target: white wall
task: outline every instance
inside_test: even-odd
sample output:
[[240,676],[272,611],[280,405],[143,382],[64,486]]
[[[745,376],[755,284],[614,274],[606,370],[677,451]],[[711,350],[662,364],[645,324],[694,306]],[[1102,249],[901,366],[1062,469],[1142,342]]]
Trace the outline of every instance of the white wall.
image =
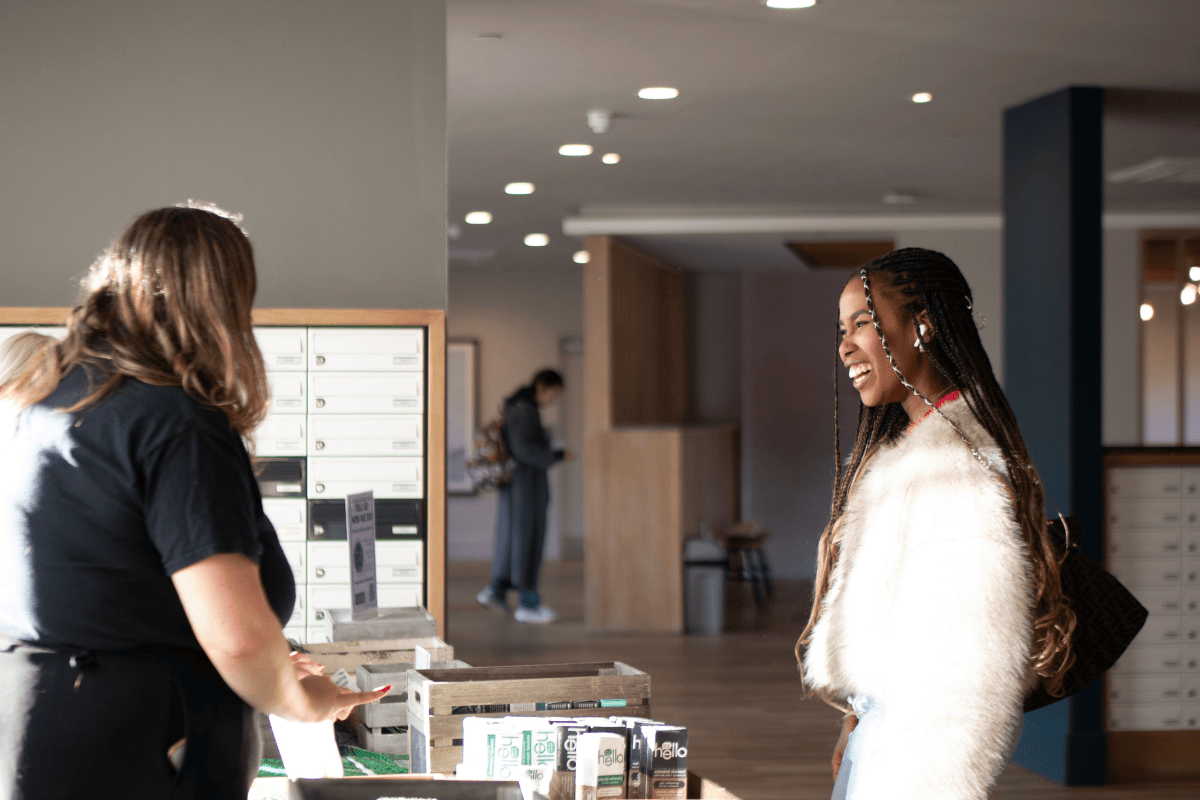
[[[539,368],[560,368],[560,341],[566,337],[583,337],[582,269],[572,264],[559,270],[489,270],[485,268],[450,267],[448,336],[453,339],[474,339],[479,342],[480,386],[480,425],[497,416],[502,399],[527,382]],[[495,516],[495,492],[484,492],[472,497],[450,497],[448,505],[448,556],[453,560],[485,560],[491,557]],[[555,498],[561,495],[562,466],[551,470],[552,506],[550,510],[546,558],[557,559],[560,551],[559,516]],[[543,422],[550,428],[557,427],[562,409],[561,404],[543,412]],[[581,452],[582,442],[565,441],[566,448]]]
[[349,0],[340,4],[315,0],[201,0],[184,4],[151,0],[57,0],[45,3],[0,3],[0,241],[4,241],[2,305],[70,305],[76,299],[78,277],[102,248],[139,212],[195,197],[244,214],[259,266],[259,306],[444,308],[446,304],[445,0]]

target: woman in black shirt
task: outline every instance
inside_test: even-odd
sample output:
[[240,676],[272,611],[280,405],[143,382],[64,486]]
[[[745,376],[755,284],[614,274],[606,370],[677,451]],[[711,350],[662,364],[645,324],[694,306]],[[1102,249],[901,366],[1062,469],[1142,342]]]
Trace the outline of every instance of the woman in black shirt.
[[[235,219],[213,209],[174,206],[145,213],[108,248],[85,278],[83,302],[70,315],[66,339],[57,349],[52,381],[5,389],[0,411],[0,646],[0,798],[80,796],[245,798],[259,760],[254,709],[305,722],[344,718],[353,706],[380,698],[381,692],[350,694],[292,659],[281,629],[296,601],[292,573],[262,505],[244,441],[261,421],[267,406],[267,382],[250,323],[255,277],[251,247]],[[166,755],[182,741],[183,760],[176,769]]]

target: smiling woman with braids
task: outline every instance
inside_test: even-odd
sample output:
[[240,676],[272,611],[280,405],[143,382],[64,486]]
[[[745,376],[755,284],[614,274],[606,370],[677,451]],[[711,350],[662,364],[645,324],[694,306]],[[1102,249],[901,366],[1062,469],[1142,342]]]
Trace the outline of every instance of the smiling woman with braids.
[[813,609],[797,647],[806,687],[848,714],[834,754],[835,799],[942,800],[984,798],[1011,755],[1021,731],[1023,698],[1040,683],[1053,695],[1072,659],[1070,641],[1075,621],[1062,596],[1055,548],[1047,537],[1041,487],[1011,409],[996,380],[972,318],[972,292],[956,265],[941,253],[908,247],[866,264],[846,285],[839,302],[839,356],[862,400],[854,449],[843,466],[835,427],[836,477],[830,520],[820,540]]

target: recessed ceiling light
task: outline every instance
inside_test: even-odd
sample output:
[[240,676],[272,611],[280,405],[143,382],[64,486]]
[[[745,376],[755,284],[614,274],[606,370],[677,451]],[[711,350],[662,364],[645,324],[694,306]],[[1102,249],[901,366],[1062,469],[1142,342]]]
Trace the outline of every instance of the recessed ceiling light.
[[586,250],[581,250],[573,253],[573,261],[578,264],[585,264],[590,262],[590,253]]
[[1189,277],[1192,281],[1196,282],[1200,282],[1200,266],[1191,266],[1189,269]]
[[524,238],[524,242],[527,246],[534,247],[542,247],[549,244],[549,238],[546,234],[540,233],[533,233],[528,235]]
[[522,182],[509,183],[505,187],[505,193],[513,195],[524,195],[533,194],[535,186],[532,183]]
[[615,164],[619,163],[620,159],[620,155],[616,153],[608,153],[603,155],[601,160],[605,164]]
[[558,151],[560,155],[577,157],[582,156],[587,156],[592,154],[593,150],[592,146],[587,144],[565,144],[560,147]]
[[671,87],[647,87],[639,90],[638,96],[643,99],[654,99],[658,100],[675,98],[679,95],[679,91],[675,88]]
[[1197,299],[1197,288],[1194,284],[1188,283],[1183,288],[1180,297],[1182,305],[1191,305],[1195,303]]
[[1152,319],[1154,315],[1154,310],[1153,306],[1147,303],[1143,303],[1140,308],[1140,316],[1143,321],[1148,321]]
[[492,220],[492,216],[490,212],[484,211],[475,211],[468,213],[465,217],[465,222],[474,225],[482,225],[489,224]]
[[931,102],[933,98],[932,94],[927,92],[920,92],[922,93],[917,93],[912,96],[912,102],[920,104]]
[[786,9],[808,8],[816,5],[817,0],[766,0],[766,5],[771,8]]

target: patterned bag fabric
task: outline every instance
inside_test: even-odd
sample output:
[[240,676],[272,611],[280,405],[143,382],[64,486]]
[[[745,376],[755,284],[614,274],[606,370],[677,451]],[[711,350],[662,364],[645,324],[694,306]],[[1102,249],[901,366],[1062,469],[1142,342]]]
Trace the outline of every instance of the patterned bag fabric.
[[476,432],[474,439],[474,456],[466,463],[466,470],[476,489],[486,489],[497,488],[510,482],[516,463],[509,454],[504,440],[504,420],[502,416],[493,420],[483,428]]
[[1077,623],[1072,639],[1075,660],[1064,676],[1062,697],[1053,697],[1039,686],[1025,699],[1024,710],[1028,712],[1051,704],[1080,691],[1114,665],[1141,629],[1148,616],[1148,611],[1116,578],[1080,551],[1078,542],[1082,529],[1082,521],[1074,517],[1064,519],[1047,522],[1053,539],[1065,553],[1060,569],[1063,594],[1076,615]]

